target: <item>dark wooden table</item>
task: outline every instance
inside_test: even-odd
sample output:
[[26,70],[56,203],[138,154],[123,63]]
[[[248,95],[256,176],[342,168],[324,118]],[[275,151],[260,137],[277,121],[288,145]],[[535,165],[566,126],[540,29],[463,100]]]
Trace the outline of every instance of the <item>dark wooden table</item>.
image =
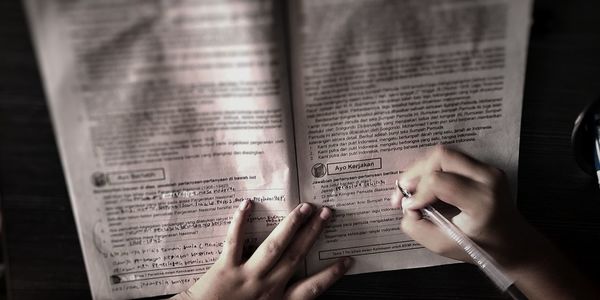
[[[574,119],[585,105],[600,95],[600,1],[579,0],[575,1],[541,0],[535,4],[534,19],[529,48],[521,137],[518,196],[519,209],[533,225],[555,242],[582,271],[596,281],[600,279],[600,253],[594,245],[600,242],[600,193],[595,179],[582,172],[575,163],[570,146],[570,134]],[[2,0],[0,4],[0,195],[4,220],[2,235],[5,259],[8,263],[7,285],[10,299],[85,299],[91,297],[65,183],[40,77],[20,1]],[[485,277],[471,265],[461,265],[347,276],[325,294],[323,299],[503,299]]]

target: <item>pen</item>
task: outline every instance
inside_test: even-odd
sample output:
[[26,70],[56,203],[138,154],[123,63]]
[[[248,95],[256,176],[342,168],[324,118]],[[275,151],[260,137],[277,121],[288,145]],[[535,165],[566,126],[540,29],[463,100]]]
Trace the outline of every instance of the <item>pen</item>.
[[600,183],[600,123],[599,125],[600,115],[595,114],[597,115],[594,115],[594,122],[593,126],[594,130],[594,164],[599,185]]
[[[505,273],[501,271],[494,259],[467,236],[457,227],[446,218],[437,210],[430,205],[420,210],[423,216],[441,229],[444,233],[461,247],[473,261],[494,283],[498,288],[512,299],[519,300],[528,299],[517,287],[512,279],[508,277]],[[413,195],[402,187],[396,179],[396,185],[404,197],[409,198]]]

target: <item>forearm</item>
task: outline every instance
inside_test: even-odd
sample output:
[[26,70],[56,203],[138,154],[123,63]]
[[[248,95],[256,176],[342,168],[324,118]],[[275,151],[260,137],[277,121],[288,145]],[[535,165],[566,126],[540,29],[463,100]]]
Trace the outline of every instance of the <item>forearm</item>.
[[525,226],[522,230],[518,240],[520,253],[515,256],[512,263],[504,263],[507,274],[516,281],[517,286],[530,300],[541,299],[595,299],[599,296],[596,288],[560,253],[554,245],[530,226]]

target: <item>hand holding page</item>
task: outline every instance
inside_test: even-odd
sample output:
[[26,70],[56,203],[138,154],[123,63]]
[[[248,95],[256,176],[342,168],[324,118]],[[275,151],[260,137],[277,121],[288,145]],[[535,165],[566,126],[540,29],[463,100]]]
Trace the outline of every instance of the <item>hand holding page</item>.
[[120,299],[177,293],[191,286],[218,258],[232,213],[243,200],[250,199],[256,205],[247,225],[246,243],[257,246],[300,201],[332,207],[336,213],[306,260],[306,272],[313,273],[339,257],[356,256],[352,273],[358,273],[436,265],[455,262],[430,253],[399,230],[400,211],[388,207],[389,194],[400,171],[426,148],[436,144],[452,144],[504,169],[516,183],[521,102],[531,1],[515,0],[465,1],[392,1],[326,0],[280,1],[107,1],[25,0],[46,90],[92,292],[95,299]]

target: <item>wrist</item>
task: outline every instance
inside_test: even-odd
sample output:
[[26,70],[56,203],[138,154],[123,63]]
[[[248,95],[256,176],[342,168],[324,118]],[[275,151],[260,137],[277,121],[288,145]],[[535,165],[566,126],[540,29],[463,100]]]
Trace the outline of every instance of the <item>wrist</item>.
[[489,237],[483,239],[481,245],[496,261],[502,268],[508,272],[512,270],[520,268],[521,266],[528,265],[539,260],[544,260],[538,249],[546,249],[549,242],[521,217],[518,216],[513,218],[504,219],[504,223],[502,226],[498,225],[490,226],[492,232],[483,236]]

